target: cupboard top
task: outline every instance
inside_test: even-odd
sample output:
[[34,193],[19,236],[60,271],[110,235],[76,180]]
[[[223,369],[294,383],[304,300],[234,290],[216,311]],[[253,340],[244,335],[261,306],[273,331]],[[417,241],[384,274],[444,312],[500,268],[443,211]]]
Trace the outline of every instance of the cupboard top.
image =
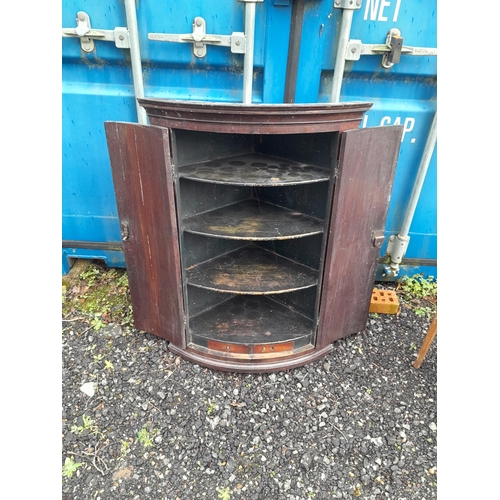
[[363,102],[353,103],[275,104],[252,104],[220,103],[197,101],[186,101],[146,98],[138,98],[139,104],[144,107],[152,125],[190,130],[229,133],[256,134],[296,134],[339,131],[358,128],[364,113],[372,107],[372,103]]

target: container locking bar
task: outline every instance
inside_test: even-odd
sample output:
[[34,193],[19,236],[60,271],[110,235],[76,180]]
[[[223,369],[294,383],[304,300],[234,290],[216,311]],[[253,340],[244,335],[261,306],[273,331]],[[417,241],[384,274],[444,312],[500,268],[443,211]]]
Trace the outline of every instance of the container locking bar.
[[62,37],[80,38],[80,44],[83,51],[89,53],[93,52],[94,48],[94,39],[105,41],[111,41],[115,42],[116,47],[130,49],[129,33],[127,28],[123,27],[118,27],[113,30],[99,30],[91,28],[90,19],[89,15],[83,11],[78,11],[76,19],[77,28],[62,28]]
[[403,38],[399,29],[393,28],[388,32],[385,44],[363,44],[361,40],[350,40],[347,44],[345,56],[345,60],[355,61],[359,60],[362,55],[382,55],[382,67],[389,69],[396,64],[400,62],[400,55],[423,56],[437,56],[437,48],[412,47],[403,45]]
[[[144,97],[144,85],[142,75],[142,65],[140,52],[139,35],[137,21],[135,0],[124,0],[125,9],[127,24],[127,28],[123,27],[118,27],[113,30],[96,30],[91,28],[90,19],[89,15],[83,11],[79,11],[76,18],[77,28],[62,29],[62,37],[79,38],[81,47],[83,51],[89,53],[93,52],[95,47],[94,40],[111,41],[115,42],[116,47],[130,50],[130,56],[135,99]],[[145,110],[140,106],[136,99],[136,106],[138,121],[141,124],[148,124],[148,119]]]
[[194,18],[192,27],[193,31],[189,34],[174,34],[148,33],[148,40],[169,42],[186,43],[192,43],[193,54],[199,58],[205,57],[207,44],[231,47],[231,53],[244,54],[243,83],[243,104],[251,104],[252,98],[253,71],[254,59],[254,47],[256,8],[256,3],[263,3],[264,0],[237,0],[245,4],[245,32],[234,32],[230,35],[212,35],[206,33],[206,22],[202,17],[198,16]]
[[206,44],[210,44],[230,47],[232,53],[237,53],[244,54],[246,49],[246,38],[244,33],[240,32],[234,32],[230,35],[212,35],[206,33],[206,22],[203,17],[198,16],[194,18],[192,26],[194,30],[189,34],[172,34],[148,33],[148,40],[167,42],[186,43],[192,43],[193,54],[200,59],[206,55]]

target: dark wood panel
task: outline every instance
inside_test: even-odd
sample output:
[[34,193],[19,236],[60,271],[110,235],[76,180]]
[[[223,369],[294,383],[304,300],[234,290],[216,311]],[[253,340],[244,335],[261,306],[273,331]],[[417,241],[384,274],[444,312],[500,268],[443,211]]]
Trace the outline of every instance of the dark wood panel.
[[185,347],[180,259],[176,213],[170,164],[169,133],[167,129],[126,123],[106,122],[105,127],[119,217],[122,226],[123,248],[129,279],[134,318],[136,328],[158,335],[181,347]]
[[245,186],[278,186],[315,183],[329,181],[331,175],[329,170],[318,166],[257,154],[247,154],[211,161],[207,161],[191,165],[183,166],[178,169],[179,177],[211,183],[227,184]]
[[214,291],[192,286],[187,286],[187,311],[188,317],[192,317],[212,308],[221,303],[231,299],[234,295]]
[[274,301],[262,296],[244,296],[240,295],[206,312],[191,319],[189,323],[190,334],[193,342],[203,345],[208,340],[241,344],[250,344],[279,343],[296,340],[303,337],[310,337],[312,333],[313,321]]
[[323,233],[314,235],[298,239],[288,240],[258,241],[256,244],[272,252],[316,270],[320,269],[323,240]]
[[312,320],[315,316],[316,312],[317,286],[293,292],[282,294],[271,295],[268,297],[298,312]]
[[190,131],[178,129],[172,130],[174,163],[177,168],[185,165],[223,158],[253,152],[253,136],[249,135],[228,133],[224,134],[209,132]]
[[196,234],[192,233],[184,232],[183,237],[182,257],[184,269],[191,267],[205,261],[213,259],[247,245],[248,243],[245,241],[216,238]]
[[327,212],[329,188],[330,183],[324,182],[320,182],[312,184],[305,184],[290,186],[283,186],[278,189],[271,187],[254,187],[254,197],[261,201],[277,205],[321,219],[325,219]]
[[374,245],[374,231],[383,234],[402,135],[403,126],[389,126],[347,131],[342,135],[339,168],[339,177],[336,183],[324,272],[317,343],[320,348],[344,336],[361,331],[365,328],[368,316],[370,299],[374,283],[380,248]]
[[272,205],[253,199],[230,205],[225,207],[183,220],[183,229],[190,232],[231,239],[247,240],[293,239],[323,232],[324,221],[304,215],[299,212]]
[[255,245],[251,244],[230,253],[192,267],[186,270],[186,278],[188,284],[212,290],[232,293],[256,295],[278,293],[284,293],[314,286],[317,282],[317,271],[280,256]]
[[317,165],[332,170],[336,159],[337,145],[339,133],[334,132],[325,132],[327,133],[306,134],[262,135],[255,138],[255,152],[259,153]]
[[231,186],[220,184],[208,183],[185,179],[179,179],[180,193],[179,199],[181,219],[217,209],[223,207],[248,199],[252,197],[253,187],[247,186]]

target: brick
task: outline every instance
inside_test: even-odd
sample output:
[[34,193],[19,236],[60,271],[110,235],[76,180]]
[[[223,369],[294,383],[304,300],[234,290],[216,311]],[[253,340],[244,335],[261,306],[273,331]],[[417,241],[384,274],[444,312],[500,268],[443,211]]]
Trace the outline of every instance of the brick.
[[399,307],[399,301],[397,297],[395,292],[391,290],[385,290],[373,289],[370,304],[369,313],[388,314],[397,314]]

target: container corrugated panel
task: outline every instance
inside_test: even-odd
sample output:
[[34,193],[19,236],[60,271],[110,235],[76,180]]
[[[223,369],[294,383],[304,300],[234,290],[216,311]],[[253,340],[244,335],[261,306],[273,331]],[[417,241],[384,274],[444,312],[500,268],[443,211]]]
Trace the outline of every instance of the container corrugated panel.
[[[137,122],[129,49],[117,48],[113,42],[95,40],[95,50],[89,54],[82,50],[78,39],[62,38],[63,96],[63,193],[63,274],[69,270],[71,258],[95,258],[104,260],[109,266],[124,267],[125,263],[120,243],[120,231],[103,124],[106,120]],[[136,2],[145,95],[151,97],[228,102],[242,102],[243,54],[232,54],[228,47],[207,46],[207,54],[202,59],[194,56],[191,43],[168,43],[149,40],[148,33],[188,34],[192,32],[193,19],[198,16],[204,17],[208,34],[223,35],[244,31],[244,3],[234,0],[223,2],[188,0],[184,2],[151,0]],[[405,128],[386,227],[386,239],[400,230],[436,106],[436,56],[401,56],[400,61],[390,69],[383,68],[380,55],[362,55],[358,61],[347,61],[339,101],[370,101],[375,105],[364,117],[362,126],[380,126],[401,123]],[[252,103],[284,103],[291,33],[298,11],[302,32],[299,44],[297,72],[293,100],[300,103],[329,101],[342,11],[334,7],[334,0],[264,0],[256,9],[254,74]],[[350,39],[366,44],[384,44],[390,28],[399,28],[405,46],[436,48],[436,0],[363,0],[360,9],[354,11]],[[434,151],[410,230],[410,242],[400,275],[422,272],[436,276],[437,241],[436,151]],[[110,30],[127,25],[123,0],[63,1],[62,28],[75,28],[77,12],[84,11],[89,15],[92,28]]]

